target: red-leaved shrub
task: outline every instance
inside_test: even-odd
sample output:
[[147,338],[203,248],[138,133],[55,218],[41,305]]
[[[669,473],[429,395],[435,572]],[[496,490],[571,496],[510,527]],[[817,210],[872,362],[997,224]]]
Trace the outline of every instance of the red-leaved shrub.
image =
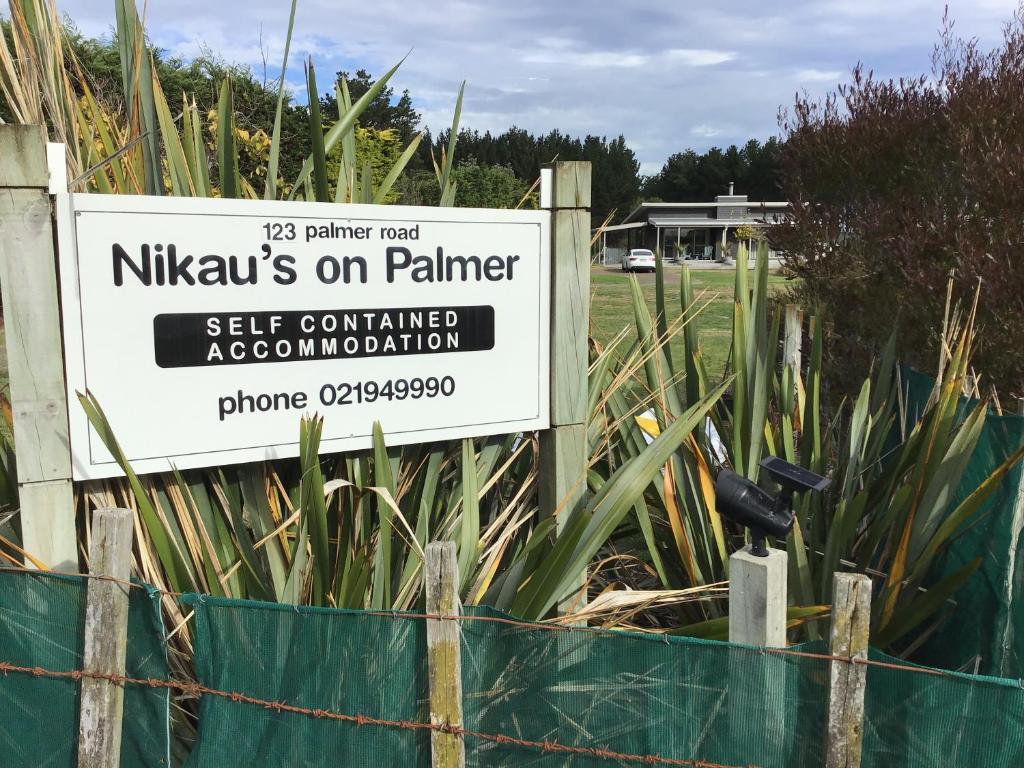
[[1004,398],[1024,395],[1024,5],[1005,27],[1002,46],[989,53],[956,36],[948,20],[934,53],[932,74],[912,80],[879,80],[858,64],[851,81],[819,103],[798,96],[793,111],[780,117],[786,141],[783,157],[783,188],[795,211],[791,222],[773,227],[771,238],[786,254],[786,267],[801,280],[795,298],[807,308],[823,312],[832,325],[831,363],[847,381],[861,382],[866,366],[899,321],[899,350],[904,360],[931,370],[938,352],[947,281],[952,274],[957,295],[969,301],[980,282],[979,330],[976,367]]

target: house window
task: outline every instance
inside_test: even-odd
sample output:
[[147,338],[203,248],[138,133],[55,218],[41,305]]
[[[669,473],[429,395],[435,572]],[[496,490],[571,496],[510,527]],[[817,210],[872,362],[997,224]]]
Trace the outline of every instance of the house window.
[[662,234],[662,238],[661,245],[663,258],[666,260],[674,260],[680,257],[679,240],[679,227],[666,227],[661,230]]
[[713,258],[713,249],[709,244],[709,231],[705,228],[697,228],[690,231],[690,236],[688,246],[689,253],[688,258],[701,260]]

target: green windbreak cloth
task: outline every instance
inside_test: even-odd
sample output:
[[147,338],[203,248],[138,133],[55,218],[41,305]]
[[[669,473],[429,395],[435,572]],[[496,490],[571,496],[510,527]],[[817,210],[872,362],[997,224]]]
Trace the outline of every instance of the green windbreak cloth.
[[[955,605],[949,606],[947,619],[915,656],[920,662],[946,669],[963,669],[1007,677],[1024,677],[1024,543],[1020,534],[1024,513],[1019,496],[1024,483],[1024,465],[1023,461],[1007,474],[1001,484],[964,531],[957,536],[933,570],[932,584],[980,557],[980,568],[954,596]],[[1024,417],[1012,415],[997,416],[990,411],[977,446],[950,507],[954,508],[1024,442]],[[901,375],[906,396],[907,418],[911,424],[923,410],[934,384],[934,379],[907,368],[901,368]],[[964,415],[976,405],[976,401],[962,399],[959,412]]]
[[[862,768],[932,768],[938,766],[1024,766],[1024,690],[1018,680],[950,673],[940,676],[873,666],[868,666],[867,678]],[[873,649],[869,658],[886,662],[906,664]]]
[[[187,595],[181,599],[195,610],[195,670],[199,683],[218,690],[243,693],[260,699],[390,720],[423,722],[428,720],[425,629],[422,620],[404,620],[352,611],[290,606]],[[201,700],[198,741],[187,764],[191,768],[253,768],[257,766],[361,766],[410,768],[430,765],[429,732],[355,724],[278,711],[205,694]]]
[[[80,669],[82,664],[86,578],[0,569],[0,659],[12,664],[61,671]],[[76,768],[80,685],[71,679],[57,679],[13,673],[0,677],[0,764],[6,766],[58,768]],[[121,763],[122,768],[150,768],[169,765],[168,691],[130,685],[125,687]],[[128,677],[166,679],[168,672],[158,598],[143,589],[130,589],[129,617],[126,671]]]
[[[777,768],[821,763],[827,665],[817,660],[763,653],[758,649],[698,640],[636,635],[530,629],[482,621],[462,621],[464,727],[479,732],[643,754]],[[195,670],[202,685],[271,701],[393,720],[428,721],[424,620],[189,596],[183,599],[196,611]],[[192,768],[251,768],[252,764],[301,766],[429,766],[429,733],[319,719],[208,695],[202,698],[198,741],[188,764]],[[467,766],[609,766],[617,763],[592,757],[549,753],[467,737]],[[505,615],[485,608],[468,608],[467,615],[501,617]]]
[[[466,608],[461,631],[464,726],[471,731],[526,740],[736,766],[787,768],[822,765],[830,661],[719,642],[626,633],[539,629],[486,620],[511,618],[489,608]],[[417,617],[286,606],[187,596],[196,616],[196,671],[202,685],[276,702],[392,720],[428,722],[425,621]],[[935,674],[872,666],[867,668],[863,768],[1024,765],[1024,691],[1018,681],[954,673]],[[188,764],[192,768],[250,768],[257,766],[412,768],[430,765],[429,733],[322,719],[283,712],[219,696],[202,697],[198,741]],[[471,768],[510,766],[597,768],[644,764],[497,743],[468,734],[465,763]],[[788,650],[823,654],[825,645],[814,642]],[[903,664],[872,649],[871,659]]]
[[[705,640],[626,633],[598,633],[582,630],[561,632],[522,628],[481,621],[464,621],[462,650],[464,720],[467,729],[537,741],[551,740],[565,744],[601,747],[619,752],[767,768],[822,765],[828,666],[822,660],[768,653],[761,649]],[[467,766],[610,766],[620,764],[606,759],[545,753],[468,739]],[[466,609],[468,615],[503,616],[494,610]],[[807,644],[798,650],[821,651],[823,646]]]

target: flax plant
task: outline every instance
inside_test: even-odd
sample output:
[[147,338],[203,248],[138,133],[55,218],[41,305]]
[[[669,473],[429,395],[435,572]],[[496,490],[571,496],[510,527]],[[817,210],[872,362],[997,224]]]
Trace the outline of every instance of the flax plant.
[[[768,248],[762,243],[751,271],[745,247],[738,252],[733,309],[732,343],[725,375],[732,380],[731,397],[720,400],[702,429],[697,429],[636,505],[636,521],[663,584],[676,587],[711,583],[727,576],[725,554],[743,545],[743,538],[716,515],[710,477],[723,465],[758,481],[758,462],[772,454],[833,478],[826,494],[797,497],[795,526],[788,543],[793,624],[831,602],[832,573],[841,569],[869,573],[875,582],[872,627],[872,641],[884,647],[913,645],[913,638],[926,634],[950,599],[980,565],[977,560],[936,581],[930,578],[937,557],[975,517],[1008,473],[1024,456],[1022,445],[953,505],[991,407],[985,400],[965,410],[960,401],[968,389],[976,305],[966,313],[950,307],[934,391],[922,413],[908,416],[892,339],[863,382],[857,399],[830,414],[821,398],[823,327],[815,316],[809,322],[810,354],[805,371],[779,363],[780,308],[772,308],[767,290]],[[657,292],[657,319],[652,321],[635,283],[633,288],[638,350],[646,350],[640,388],[647,392],[658,425],[648,430],[657,435],[664,420],[707,391],[709,385],[699,346],[700,297],[694,297],[687,267],[681,273],[681,308],[674,320],[669,320],[663,289]],[[705,602],[706,620],[677,631],[720,637],[725,624]],[[616,445],[642,447],[640,431],[620,408],[616,425],[634,434]],[[683,335],[683,361],[673,361],[667,346],[658,342],[678,332]],[[811,637],[818,636],[815,624],[807,625]],[[664,267],[659,263],[658,285],[662,284]]]

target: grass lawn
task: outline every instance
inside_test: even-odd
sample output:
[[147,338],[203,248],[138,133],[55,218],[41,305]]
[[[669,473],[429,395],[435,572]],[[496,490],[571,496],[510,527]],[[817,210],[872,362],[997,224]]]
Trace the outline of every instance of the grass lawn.
[[[695,296],[699,305],[711,302],[695,321],[709,374],[717,377],[724,368],[731,338],[735,269],[690,269]],[[591,309],[592,333],[600,342],[608,342],[624,327],[634,328],[634,317],[628,280],[630,276],[616,267],[593,266],[591,273]],[[666,304],[670,322],[680,314],[679,287],[681,268],[669,264],[666,268]],[[636,274],[653,317],[655,311],[655,279],[652,273]],[[780,274],[769,274],[769,291],[780,291],[788,282]],[[680,335],[671,344],[674,360],[682,360],[682,340]]]

